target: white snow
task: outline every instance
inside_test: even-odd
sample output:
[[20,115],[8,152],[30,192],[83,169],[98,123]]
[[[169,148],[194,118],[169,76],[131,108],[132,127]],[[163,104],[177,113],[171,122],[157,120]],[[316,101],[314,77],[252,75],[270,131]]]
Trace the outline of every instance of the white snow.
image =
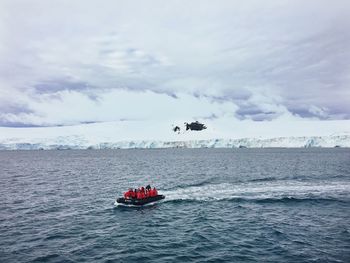
[[[232,122],[220,120],[202,120],[208,128],[202,131],[185,131],[183,126],[184,120],[162,123],[154,121],[129,121],[109,122],[59,127],[15,128],[0,127],[0,149],[5,150],[30,149],[97,149],[160,148],[234,148],[245,147],[250,148],[273,147],[350,147],[350,121],[297,121],[280,124],[276,122],[258,122],[248,121]],[[172,125],[181,125],[181,130],[180,134],[173,132]]]

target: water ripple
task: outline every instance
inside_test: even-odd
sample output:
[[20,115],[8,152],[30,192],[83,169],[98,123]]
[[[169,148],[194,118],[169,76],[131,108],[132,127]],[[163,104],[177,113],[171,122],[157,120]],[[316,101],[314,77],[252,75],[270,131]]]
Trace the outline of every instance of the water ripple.
[[[2,198],[0,220],[0,262],[347,262],[350,257],[350,229],[348,225],[350,206],[350,149],[249,149],[242,151],[226,149],[169,149],[165,150],[128,150],[0,152],[0,194]],[[150,183],[157,186],[166,199],[153,205],[142,207],[114,207],[114,201],[126,188],[141,186]]]

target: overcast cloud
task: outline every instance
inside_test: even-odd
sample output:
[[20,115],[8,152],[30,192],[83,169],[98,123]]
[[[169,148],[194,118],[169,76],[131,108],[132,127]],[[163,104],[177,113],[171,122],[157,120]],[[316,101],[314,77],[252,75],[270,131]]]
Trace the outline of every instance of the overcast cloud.
[[0,126],[68,125],[77,123],[121,120],[174,119],[229,118],[241,120],[269,121],[281,118],[328,119],[350,119],[350,2],[346,0],[330,1],[319,0],[303,1],[296,0],[254,1],[93,1],[31,1],[2,0],[0,7]]

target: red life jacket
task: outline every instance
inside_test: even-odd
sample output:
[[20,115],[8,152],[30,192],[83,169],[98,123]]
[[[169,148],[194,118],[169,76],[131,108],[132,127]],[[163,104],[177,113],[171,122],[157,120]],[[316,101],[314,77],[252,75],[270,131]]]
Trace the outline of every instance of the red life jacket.
[[156,189],[156,188],[153,189],[154,195],[155,196],[159,195],[158,194],[157,190]]
[[152,188],[149,192],[150,192],[150,196],[153,197],[154,196],[154,192]]
[[139,199],[141,199],[141,192],[137,192],[136,198]]
[[141,199],[144,199],[145,197],[145,193],[143,192],[141,192]]

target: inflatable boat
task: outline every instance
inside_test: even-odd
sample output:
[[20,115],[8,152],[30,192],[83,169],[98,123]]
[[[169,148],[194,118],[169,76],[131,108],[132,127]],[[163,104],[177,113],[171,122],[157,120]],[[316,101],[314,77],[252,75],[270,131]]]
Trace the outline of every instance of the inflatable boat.
[[116,203],[120,204],[129,205],[140,206],[155,202],[161,200],[165,198],[165,196],[163,195],[158,195],[154,196],[141,199],[131,198],[117,198]]

